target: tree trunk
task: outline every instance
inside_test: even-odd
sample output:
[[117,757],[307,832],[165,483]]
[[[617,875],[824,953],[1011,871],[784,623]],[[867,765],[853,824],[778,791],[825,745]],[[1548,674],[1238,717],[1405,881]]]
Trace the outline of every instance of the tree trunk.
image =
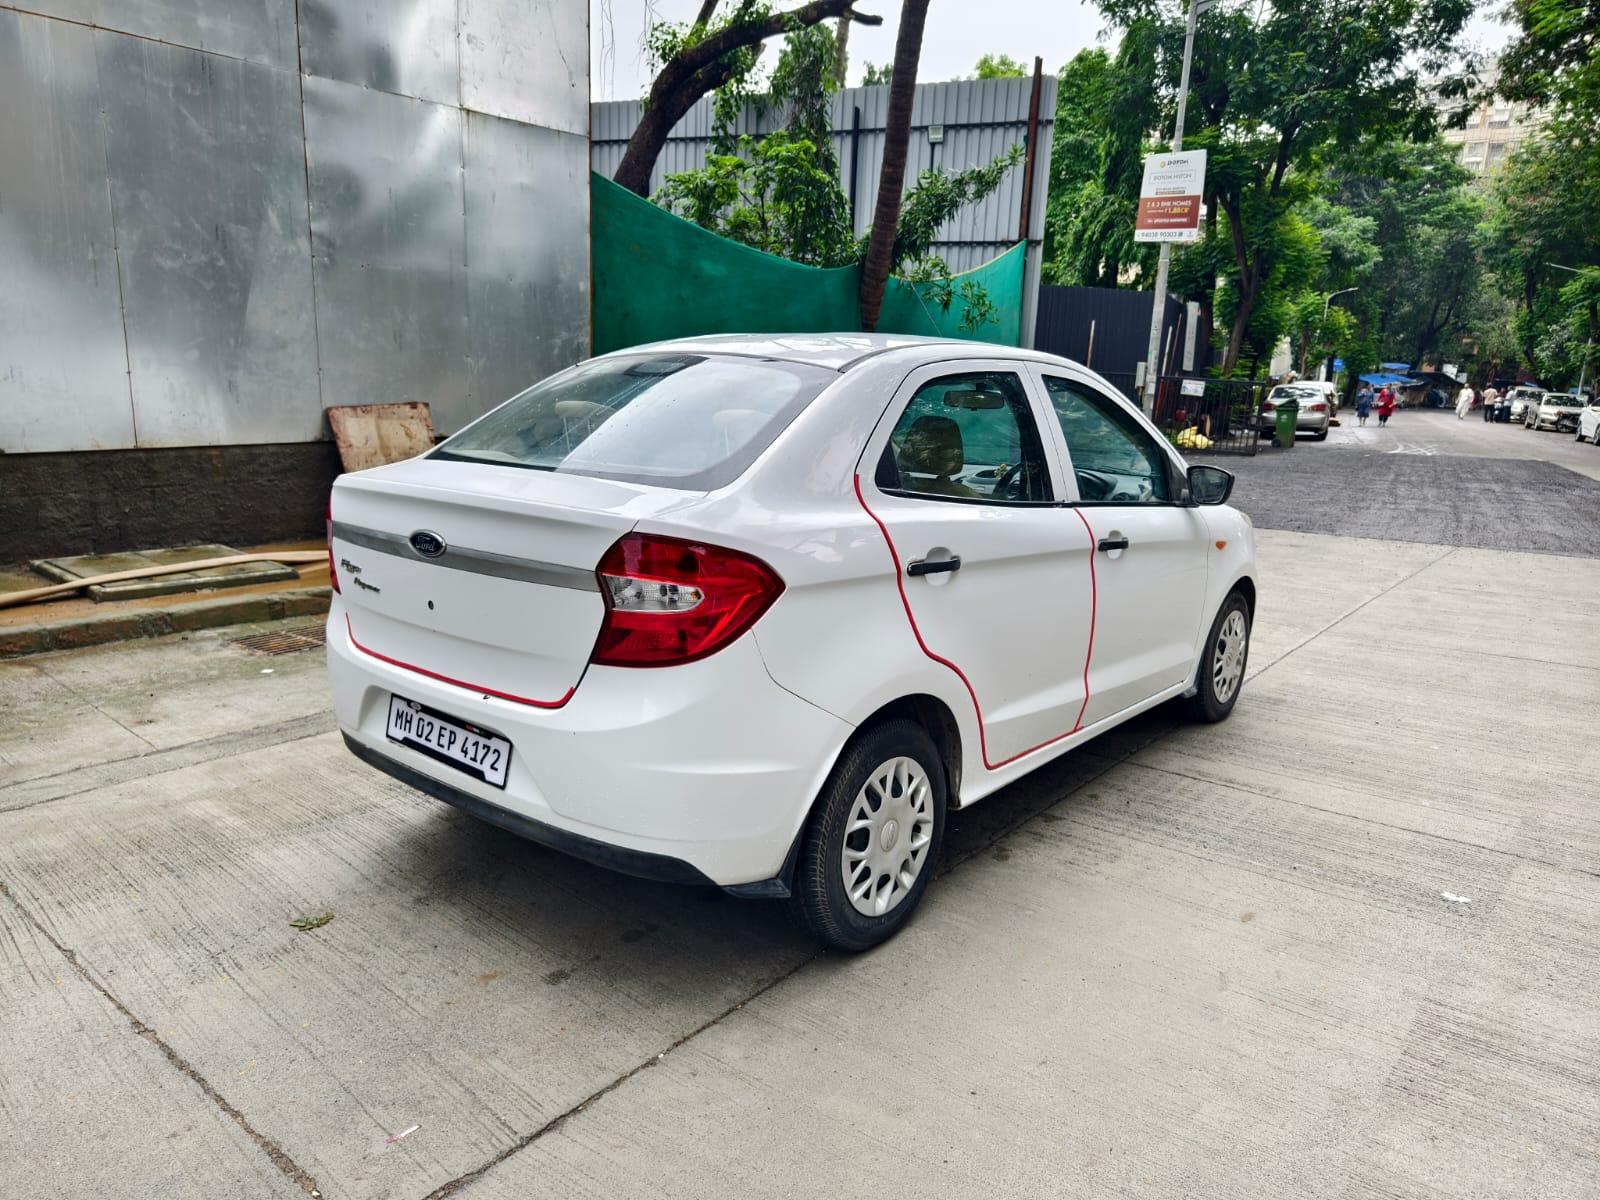
[[903,193],[915,86],[924,28],[930,0],[904,0],[897,37],[886,120],[885,138],[877,198],[867,251],[864,258],[859,296],[861,326],[866,332],[876,331],[888,275],[893,265],[892,258]]
[[[662,66],[645,101],[643,113],[613,180],[642,197],[648,194],[651,174],[672,128],[698,100],[730,80],[736,68],[734,52],[795,29],[805,28],[848,12],[854,0],[811,0],[797,9],[747,16],[754,4],[741,4],[726,24],[689,45]],[[717,7],[713,0],[704,0],[695,24],[704,24]],[[863,24],[881,24],[881,18],[852,12],[852,19]]]
[[850,11],[846,10],[840,17],[836,37],[832,71],[835,86],[839,89],[845,88],[848,69],[848,43],[852,18]]
[[1256,277],[1259,262],[1249,270],[1242,273],[1238,285],[1239,295],[1237,308],[1221,370],[1224,377],[1233,371],[1241,354],[1249,320],[1259,293],[1259,282]]

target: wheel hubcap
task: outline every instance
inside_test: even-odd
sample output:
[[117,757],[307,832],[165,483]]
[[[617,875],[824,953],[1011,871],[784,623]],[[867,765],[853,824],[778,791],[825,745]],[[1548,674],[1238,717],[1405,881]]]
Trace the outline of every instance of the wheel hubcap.
[[1216,700],[1225,704],[1232,698],[1241,681],[1246,655],[1248,632],[1243,613],[1236,609],[1228,614],[1219,632],[1213,658],[1213,690]]
[[909,757],[898,757],[881,764],[869,776],[855,798],[847,824],[840,864],[845,890],[854,909],[866,916],[883,916],[903,901],[925,866],[933,830],[932,789],[927,775],[919,763]]

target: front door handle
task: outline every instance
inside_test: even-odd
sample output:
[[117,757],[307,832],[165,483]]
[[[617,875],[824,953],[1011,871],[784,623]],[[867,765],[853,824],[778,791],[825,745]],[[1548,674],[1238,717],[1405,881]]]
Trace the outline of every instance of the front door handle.
[[1101,552],[1109,551],[1126,550],[1129,546],[1129,539],[1124,536],[1098,539],[1097,548]]
[[951,555],[948,559],[934,560],[921,559],[911,561],[907,566],[907,574],[911,576],[920,576],[958,571],[961,566],[961,558],[957,555]]

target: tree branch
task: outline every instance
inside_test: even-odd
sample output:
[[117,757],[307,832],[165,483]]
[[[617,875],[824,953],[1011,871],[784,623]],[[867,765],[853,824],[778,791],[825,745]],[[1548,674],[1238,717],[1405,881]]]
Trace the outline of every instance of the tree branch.
[[[757,19],[745,19],[755,0],[740,0],[739,6],[721,28],[675,54],[661,69],[651,87],[640,119],[614,176],[614,181],[643,197],[648,193],[651,174],[673,126],[705,95],[729,81],[738,65],[729,58],[743,48],[759,44],[777,34],[812,26],[848,12],[854,22],[869,25],[882,25],[881,17],[854,12],[852,0],[811,0],[797,9],[769,13]],[[700,15],[707,17],[716,10],[718,0],[702,0]]]

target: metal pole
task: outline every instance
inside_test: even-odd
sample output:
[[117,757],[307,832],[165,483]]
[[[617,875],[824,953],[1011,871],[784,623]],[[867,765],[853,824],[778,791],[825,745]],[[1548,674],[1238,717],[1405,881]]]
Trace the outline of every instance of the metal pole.
[[[1340,295],[1357,292],[1359,287],[1352,287],[1331,293],[1325,300],[1324,309],[1318,328],[1319,337],[1325,327],[1326,319],[1332,299]],[[1327,377],[1329,358],[1325,356],[1319,363],[1318,381],[1325,381]]]
[[859,105],[852,106],[852,120],[850,142],[850,212],[853,234],[857,231],[856,223],[861,122],[861,111]]
[[[1587,368],[1594,344],[1592,332],[1586,343],[1585,354],[1580,366],[1580,376],[1578,386],[1578,393],[1582,395],[1587,375]],[[1579,269],[1564,265],[1546,261],[1546,266],[1575,274],[1583,274]]]
[[[1034,180],[1037,160],[1042,82],[1042,58],[1036,55],[1026,130],[1026,151],[1019,226],[1019,238],[1024,254],[1020,302],[1022,326],[1019,330],[1019,345],[1032,348],[1036,340],[1038,275],[1030,242],[1032,213],[1034,204]],[[1030,297],[1036,302],[1030,305]]]
[[[1163,241],[1160,246],[1152,309],[1143,400],[1143,408],[1147,415],[1153,414],[1160,363],[1161,337],[1165,312],[1165,301],[1171,254],[1171,243]],[[1188,90],[1197,17],[1197,0],[1190,0],[1186,18],[1186,31],[1172,147],[1174,153],[1182,150]]]
[[1025,172],[1022,184],[1021,208],[1019,220],[1019,241],[1026,243],[1031,235],[1031,218],[1042,84],[1042,57],[1036,56],[1028,111],[1026,141]]

